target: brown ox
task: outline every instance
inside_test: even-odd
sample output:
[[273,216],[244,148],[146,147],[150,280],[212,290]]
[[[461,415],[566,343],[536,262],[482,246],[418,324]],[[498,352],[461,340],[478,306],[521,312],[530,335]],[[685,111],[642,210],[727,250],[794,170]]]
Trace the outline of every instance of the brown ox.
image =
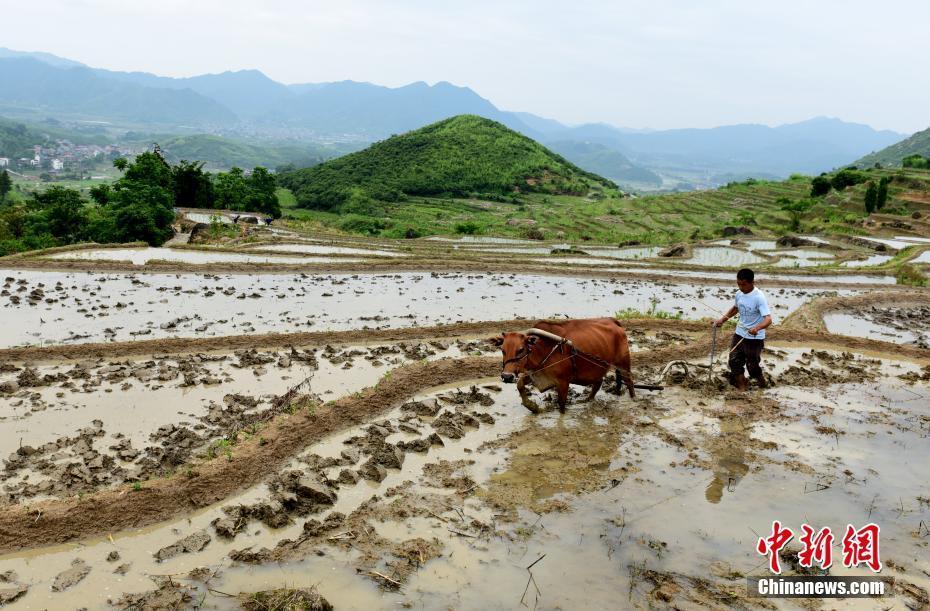
[[570,340],[578,352],[568,345],[539,335],[510,332],[490,340],[493,344],[501,347],[503,355],[502,381],[506,383],[516,382],[524,406],[538,414],[539,406],[531,400],[525,386],[528,382],[541,391],[556,388],[559,409],[564,412],[567,399],[569,384],[591,386],[586,402],[594,398],[611,366],[616,367],[618,379],[617,393],[623,392],[619,380],[626,384],[631,398],[635,396],[631,371],[630,353],[627,335],[619,322],[614,317],[555,321],[538,320],[533,327]]

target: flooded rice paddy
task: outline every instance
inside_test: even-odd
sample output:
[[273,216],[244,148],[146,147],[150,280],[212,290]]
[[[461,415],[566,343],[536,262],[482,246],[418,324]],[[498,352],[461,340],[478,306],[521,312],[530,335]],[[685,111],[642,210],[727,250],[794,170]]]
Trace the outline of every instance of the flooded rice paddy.
[[71,251],[49,255],[48,258],[56,259],[90,261],[127,261],[140,266],[153,261],[169,261],[196,264],[219,263],[264,263],[293,264],[336,262],[355,262],[359,259],[338,259],[315,257],[259,255],[231,252],[175,249],[167,248],[112,248],[96,250],[92,249]]
[[[653,307],[687,318],[711,317],[726,309],[733,299],[733,289],[613,279],[556,277],[520,274],[401,273],[384,275],[346,274],[311,275],[305,274],[108,274],[63,272],[7,271],[0,298],[5,325],[0,328],[0,347],[68,342],[92,342],[296,331],[420,326],[444,323],[529,317],[594,317],[630,308],[645,311]],[[823,290],[773,287],[775,316],[785,316]]]
[[734,248],[718,247],[699,247],[694,249],[692,257],[683,261],[686,264],[696,265],[726,267],[741,266],[766,262],[768,259],[750,252]]
[[366,256],[393,257],[397,257],[408,256],[403,253],[399,253],[395,251],[357,248],[342,246],[336,246],[321,244],[297,243],[289,243],[287,244],[256,244],[253,248],[265,251],[274,251],[305,254],[328,254]]

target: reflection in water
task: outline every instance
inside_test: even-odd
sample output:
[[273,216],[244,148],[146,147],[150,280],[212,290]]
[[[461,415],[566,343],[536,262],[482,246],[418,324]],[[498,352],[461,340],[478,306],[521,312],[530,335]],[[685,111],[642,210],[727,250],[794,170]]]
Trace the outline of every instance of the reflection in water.
[[745,450],[749,443],[752,424],[740,417],[733,414],[722,416],[720,420],[720,434],[710,445],[709,450],[715,462],[714,467],[714,478],[708,485],[705,491],[705,499],[715,505],[721,501],[724,489],[732,493],[737,485],[749,470]]

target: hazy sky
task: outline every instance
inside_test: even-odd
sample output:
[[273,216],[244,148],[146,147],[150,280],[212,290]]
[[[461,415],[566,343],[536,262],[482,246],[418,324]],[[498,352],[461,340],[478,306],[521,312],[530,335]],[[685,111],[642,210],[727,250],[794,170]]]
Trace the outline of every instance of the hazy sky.
[[930,34],[930,4],[925,0],[843,1],[823,0],[760,2],[749,0],[553,1],[331,0],[42,0],[38,2],[0,0],[0,46],[29,51],[46,51],[97,67],[179,76],[255,67],[283,83],[355,80],[395,86],[415,81],[446,81],[470,87],[502,109],[527,111],[571,123],[601,121],[628,127],[705,127],[744,122],[777,124],[825,115],[909,133],[930,126]]

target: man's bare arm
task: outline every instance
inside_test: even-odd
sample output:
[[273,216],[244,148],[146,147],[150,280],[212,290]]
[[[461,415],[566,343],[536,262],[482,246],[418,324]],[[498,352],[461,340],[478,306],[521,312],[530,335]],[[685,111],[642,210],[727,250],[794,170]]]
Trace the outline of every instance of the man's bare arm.
[[769,327],[773,323],[771,315],[766,315],[761,323],[747,330],[752,335],[757,335],[759,331],[763,330]]
[[[728,320],[737,314],[738,310],[736,306],[734,305],[719,319],[713,322],[712,326],[720,327]],[[772,322],[769,316],[769,324]]]

